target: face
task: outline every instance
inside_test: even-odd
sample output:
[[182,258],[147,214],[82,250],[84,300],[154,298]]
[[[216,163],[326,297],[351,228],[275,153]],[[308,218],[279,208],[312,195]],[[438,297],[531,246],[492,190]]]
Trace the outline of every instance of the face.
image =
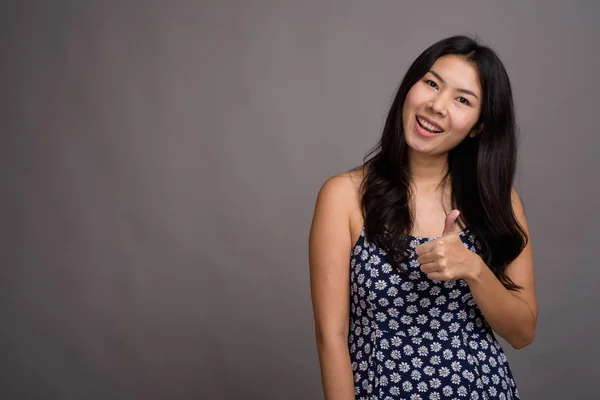
[[439,58],[422,78],[414,84],[408,93],[403,106],[402,114],[405,138],[411,153],[434,155],[446,153],[457,145],[468,136],[473,137],[481,131],[482,126],[475,126],[480,114],[482,94],[478,70],[474,64],[457,55],[446,55]]

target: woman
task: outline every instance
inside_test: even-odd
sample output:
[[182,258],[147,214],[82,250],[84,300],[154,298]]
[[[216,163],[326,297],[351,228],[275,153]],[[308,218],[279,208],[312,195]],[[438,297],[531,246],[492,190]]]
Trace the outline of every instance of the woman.
[[518,350],[534,340],[537,313],[531,245],[523,206],[513,186],[516,160],[516,131],[510,82],[501,61],[492,50],[463,35],[440,40],[422,53],[411,65],[402,82],[387,117],[381,140],[361,167],[327,179],[318,194],[309,241],[311,289],[319,358],[325,399],[507,399],[520,398],[504,352],[495,337],[497,333]]

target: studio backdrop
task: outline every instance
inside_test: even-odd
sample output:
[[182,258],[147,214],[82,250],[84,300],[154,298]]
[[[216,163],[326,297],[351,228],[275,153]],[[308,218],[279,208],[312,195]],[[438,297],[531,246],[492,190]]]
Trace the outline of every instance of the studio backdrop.
[[516,186],[524,203],[532,239],[539,310],[537,337],[531,345],[518,351],[503,343],[523,399],[588,399],[597,397],[600,349],[597,343],[600,269],[598,263],[599,224],[598,177],[600,65],[600,6],[595,1],[488,1],[422,2],[382,1],[53,1],[2,2],[0,13],[0,233],[0,399],[322,399],[309,286],[308,235],[317,192],[327,178],[358,165],[379,138],[391,100],[408,66],[424,48],[445,37],[466,33],[496,50],[509,72],[515,98],[520,148]]

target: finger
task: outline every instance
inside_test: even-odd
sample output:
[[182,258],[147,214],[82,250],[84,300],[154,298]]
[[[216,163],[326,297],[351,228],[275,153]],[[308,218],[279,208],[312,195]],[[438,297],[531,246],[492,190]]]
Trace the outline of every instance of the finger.
[[431,241],[421,244],[415,248],[415,254],[420,255],[430,252],[435,248],[435,241]]
[[459,233],[460,229],[456,222],[457,219],[460,214],[460,211],[456,209],[453,209],[447,216],[445,220],[445,227],[442,236],[450,235]]
[[422,265],[425,264],[437,261],[437,257],[435,253],[433,252],[427,252],[417,257],[417,262]]
[[450,278],[444,273],[438,271],[434,271],[434,272],[427,273],[427,275],[428,279],[436,281],[443,281],[450,280]]
[[434,272],[441,272],[439,266],[436,262],[428,262],[430,263],[421,264],[420,269],[423,273],[428,274]]

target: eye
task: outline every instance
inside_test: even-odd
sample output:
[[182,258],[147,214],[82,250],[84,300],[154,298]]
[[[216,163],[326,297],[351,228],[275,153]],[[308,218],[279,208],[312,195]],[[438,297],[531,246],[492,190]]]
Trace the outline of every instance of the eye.
[[470,105],[470,103],[467,99],[463,97],[458,97],[460,103],[461,101],[461,103],[466,105]]
[[436,82],[433,81],[428,79],[429,80],[425,80],[425,83],[429,86],[435,88],[437,88],[438,87]]

